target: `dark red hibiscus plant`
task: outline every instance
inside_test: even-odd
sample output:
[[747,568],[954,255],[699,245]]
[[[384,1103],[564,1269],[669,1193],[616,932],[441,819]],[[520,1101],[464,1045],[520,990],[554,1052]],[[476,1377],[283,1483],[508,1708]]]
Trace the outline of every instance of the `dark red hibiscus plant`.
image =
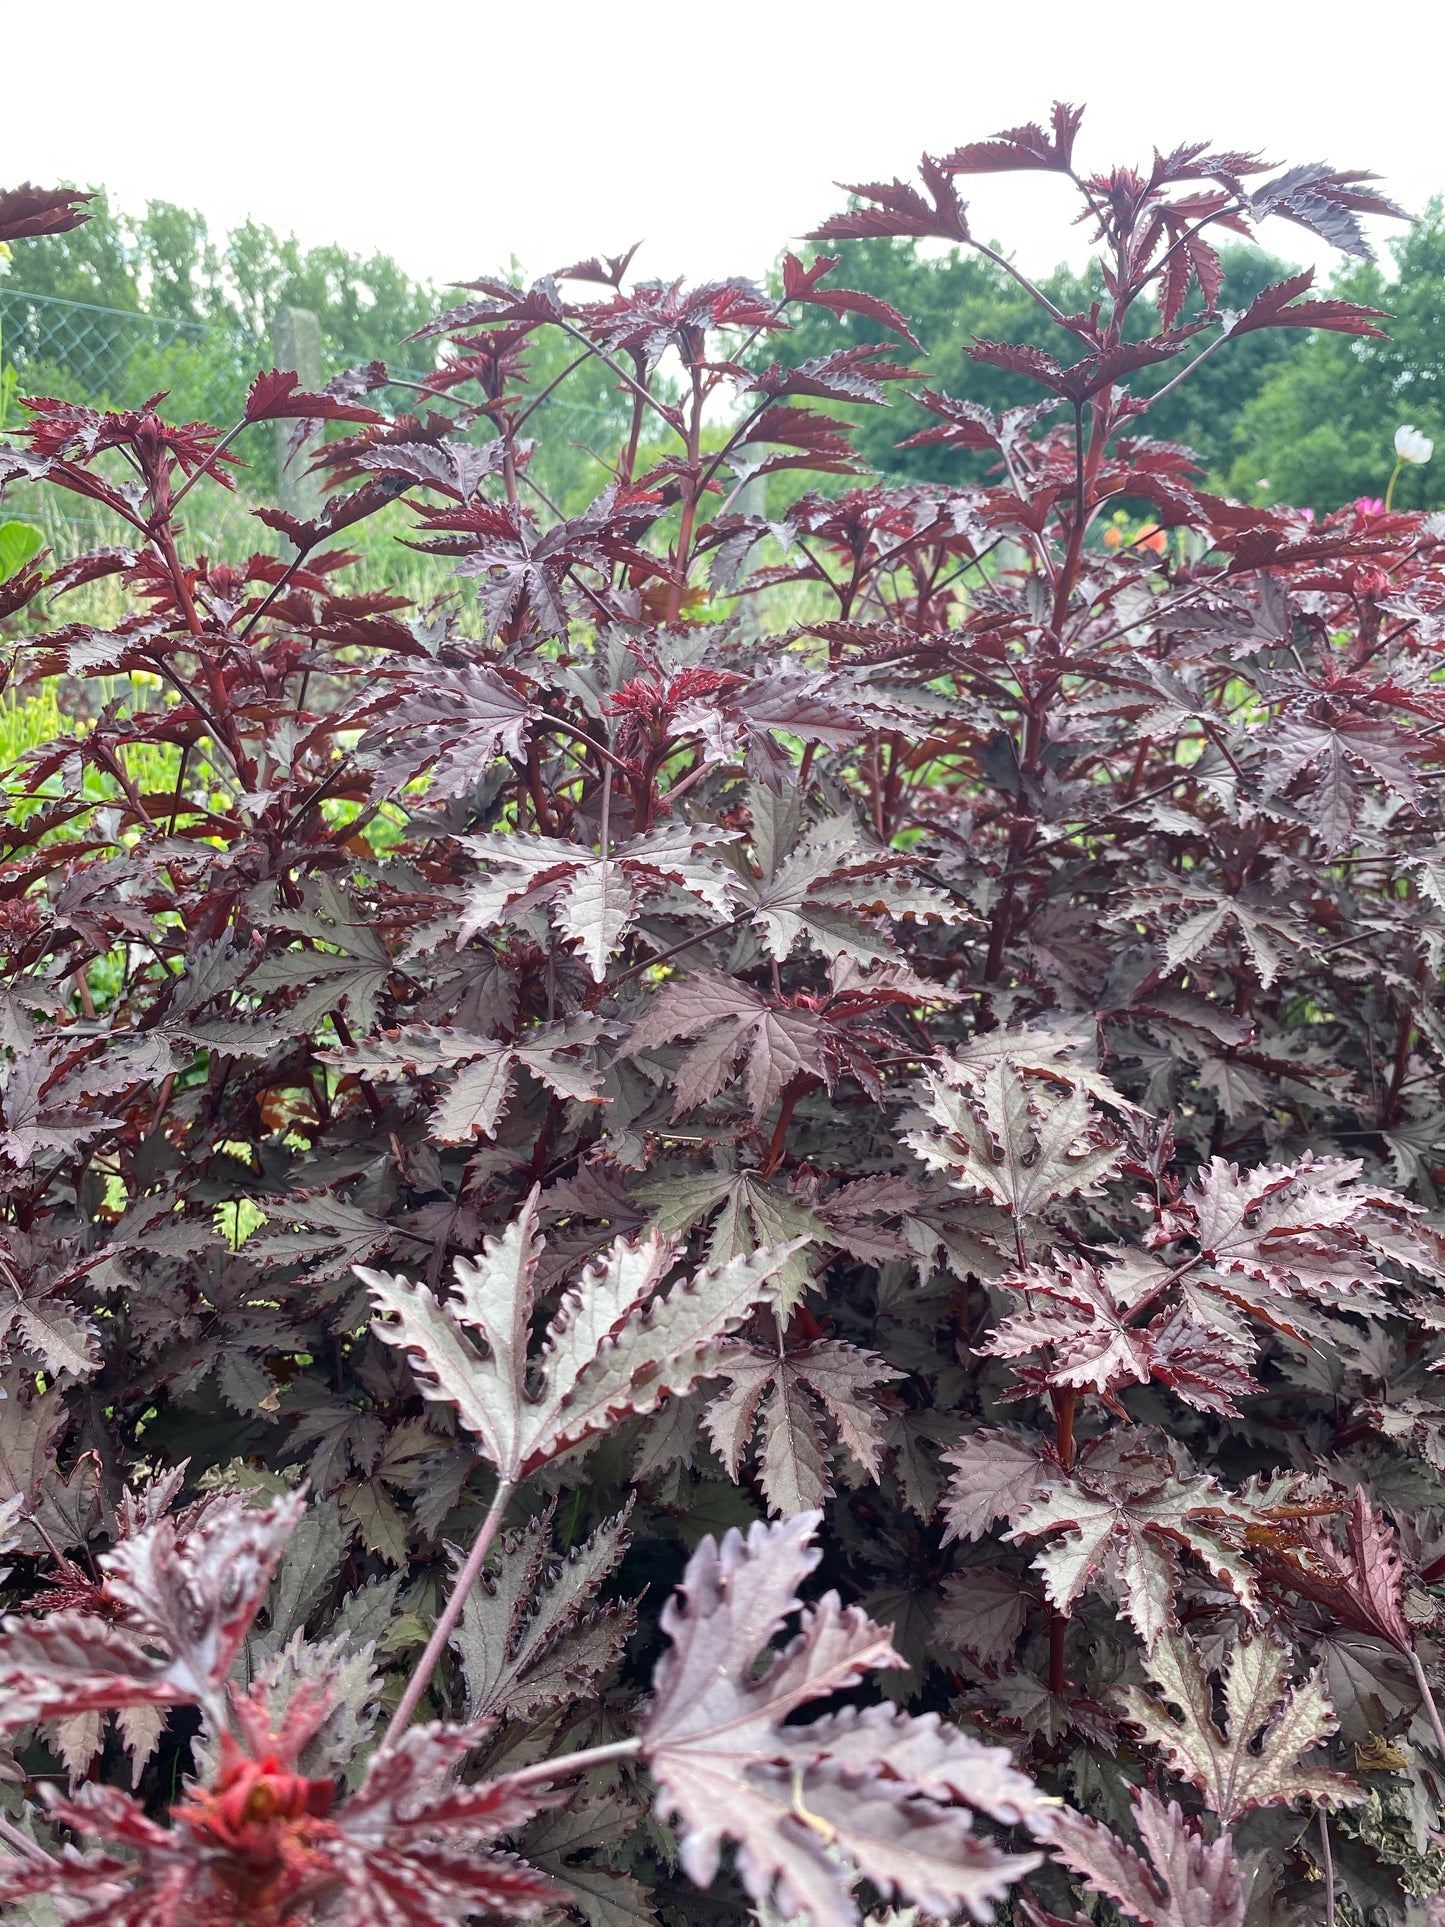
[[[1076,164],[1076,111],[923,161],[919,181],[862,186],[814,240],[913,236],[974,249],[960,180],[1030,168],[1069,178],[1099,249],[1087,312],[1040,302],[1038,341],[970,347],[1038,392],[1002,416],[927,387],[904,316],[833,283],[833,256],[788,257],[777,287],[633,280],[627,255],[521,285],[483,279],[431,327],[435,374],[401,389],[375,364],[305,393],[287,371],[262,373],[229,429],[36,397],[0,464],[11,514],[56,488],[110,518],[112,545],[27,566],[0,585],[13,732],[0,885],[4,1371],[0,1455],[9,1614],[0,1641],[0,1895],[19,1922],[252,1927],[578,1917],[596,1927],[954,1920],[1238,1927],[1244,1922],[1422,1922],[1445,1881],[1445,1245],[1436,1186],[1445,1180],[1445,520],[1358,507],[1324,518],[1216,498],[1185,448],[1148,439],[1149,399],[1260,328],[1376,333],[1381,317],[1288,280],[1227,313],[1215,238],[1277,216],[1358,254],[1362,215],[1394,212],[1362,175],[1183,146],[1137,171]],[[241,563],[198,553],[192,518],[282,420],[326,496],[315,520],[258,509],[274,540]],[[532,471],[552,389],[601,366],[618,406],[597,499],[564,514]],[[979,485],[890,487],[858,472],[849,424],[906,386]],[[348,531],[390,506],[449,587],[430,608],[348,588]],[[81,199],[24,188],[0,199],[0,234],[55,232],[84,218]],[[839,317],[838,352],[789,359],[789,326],[819,306]]]

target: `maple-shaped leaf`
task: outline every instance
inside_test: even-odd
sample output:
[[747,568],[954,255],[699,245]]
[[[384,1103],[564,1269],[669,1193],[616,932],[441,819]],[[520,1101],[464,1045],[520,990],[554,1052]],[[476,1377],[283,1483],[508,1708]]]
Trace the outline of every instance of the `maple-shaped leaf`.
[[379,424],[387,421],[384,415],[353,400],[323,393],[312,393],[301,388],[297,374],[293,371],[270,370],[256,375],[247,396],[244,414],[246,422],[291,419],[320,420]]
[[0,191],[0,243],[68,232],[92,217],[84,204],[93,198],[94,191],[83,191],[72,188],[42,189],[27,182],[16,188]]
[[[702,1542],[661,1622],[671,1644],[654,1674],[655,1696],[641,1736],[642,1753],[659,1787],[659,1815],[680,1819],[682,1865],[704,1887],[717,1873],[724,1838],[737,1842],[737,1870],[752,1900],[821,1927],[848,1927],[860,1917],[850,1891],[860,1874],[887,1896],[897,1895],[945,1918],[964,1906],[980,1921],[1039,1857],[1008,1855],[974,1832],[966,1805],[1047,1834],[1053,1815],[1001,1750],[984,1747],[956,1730],[883,1707],[803,1724],[785,1723],[800,1706],[857,1684],[873,1667],[901,1665],[885,1630],[832,1594],[804,1609],[795,1589],[821,1556],[810,1543],[819,1515],[804,1514],[785,1522]],[[759,1661],[791,1614],[802,1609],[800,1629],[790,1644],[760,1668]]]
[[1234,1592],[1248,1611],[1255,1603],[1254,1577],[1248,1563],[1229,1541],[1228,1521],[1238,1519],[1237,1537],[1254,1516],[1207,1476],[1179,1478],[1168,1461],[1133,1443],[1128,1432],[1108,1435],[1081,1453],[1073,1472],[1034,1497],[1016,1515],[1008,1538],[1015,1542],[1063,1533],[1034,1559],[1054,1607],[1066,1615],[1096,1576],[1107,1575],[1127,1615],[1150,1650],[1175,1623],[1175,1600],[1179,1581],[1175,1547],[1194,1553],[1214,1578]]
[[824,307],[836,314],[856,313],[878,322],[904,337],[915,347],[922,346],[899,311],[875,295],[855,290],[822,288],[819,284],[838,264],[840,257],[818,256],[807,267],[790,252],[786,252],[783,261],[783,299]]
[[456,1260],[454,1289],[445,1302],[403,1276],[356,1268],[377,1303],[376,1336],[406,1352],[423,1395],[452,1405],[501,1479],[511,1485],[562,1451],[615,1422],[623,1413],[648,1414],[668,1395],[685,1392],[708,1370],[713,1344],[777,1291],[774,1281],[802,1240],[754,1253],[680,1279],[665,1296],[657,1290],[675,1266],[676,1245],[654,1234],[638,1244],[621,1239],[564,1294],[536,1355],[529,1352],[529,1331],[542,1248],[536,1187],[522,1211],[500,1236],[486,1238],[481,1258]]
[[735,1079],[737,1062],[746,1056],[745,1092],[755,1121],[760,1121],[787,1084],[800,1077],[824,1078],[817,1012],[765,997],[729,975],[699,971],[663,986],[628,1035],[628,1054],[684,1038],[699,1038],[686,1054],[676,1074],[674,1118],[709,1101]]
[[[883,728],[920,732],[928,726],[929,714],[921,702],[840,671],[799,670],[787,666],[746,681],[731,682],[678,704],[671,721],[675,735],[699,734],[707,761],[732,764],[744,749],[749,776],[777,795],[797,781],[795,742],[837,748],[864,741],[872,730]],[[834,836],[853,826],[833,823]],[[758,533],[750,531],[749,549]],[[777,410],[779,417],[798,411]]]
[[873,1480],[880,1474],[882,1411],[870,1396],[873,1386],[905,1376],[876,1356],[844,1341],[818,1339],[795,1345],[783,1342],[771,1349],[734,1340],[720,1350],[716,1367],[732,1384],[709,1404],[702,1420],[729,1475],[735,1480],[756,1427],[761,1426],[759,1475],[771,1512],[787,1515],[812,1509],[834,1494],[827,1450],[817,1414],[818,1405],[827,1413],[843,1446]]
[[1375,320],[1389,318],[1388,312],[1333,298],[1305,300],[1295,299],[1314,285],[1314,269],[1309,269],[1261,290],[1244,312],[1225,316],[1226,332],[1233,335],[1274,327],[1316,328],[1359,335],[1381,336],[1385,333],[1372,325]]
[[1053,1267],[1035,1266],[1019,1278],[1008,1280],[1007,1289],[1021,1299],[1024,1308],[999,1320],[978,1350],[983,1354],[1016,1359],[1041,1350],[1053,1354],[1047,1369],[1048,1382],[1061,1388],[1088,1389],[1106,1397],[1125,1385],[1148,1383],[1152,1368],[1152,1344],[1148,1332],[1129,1323],[1129,1293],[1116,1298],[1108,1272],[1082,1259],[1056,1253]]
[[1013,1575],[991,1567],[966,1566],[952,1573],[943,1583],[941,1607],[935,1617],[932,1630],[934,1643],[945,1653],[960,1650],[988,1666],[996,1667],[1011,1657],[1025,1628],[1032,1602],[1028,1588]]
[[[327,466],[336,479],[352,479],[363,474],[388,476],[403,484],[418,483],[464,504],[474,497],[481,483],[504,466],[505,446],[496,439],[480,447],[453,437],[435,441],[400,441],[380,436],[359,448],[356,442],[323,444],[312,467]],[[515,443],[514,456],[520,462],[531,452],[531,443]],[[435,518],[427,517],[426,526],[439,526]]]
[[278,1229],[270,1233],[260,1231],[246,1242],[245,1258],[262,1266],[305,1263],[308,1278],[315,1284],[330,1278],[349,1277],[352,1265],[377,1258],[394,1240],[390,1225],[327,1191],[310,1194],[295,1192],[282,1203],[261,1199],[257,1206]]
[[427,1927],[434,1921],[490,1912],[530,1919],[563,1897],[554,1885],[513,1855],[492,1849],[491,1843],[515,1830],[547,1803],[546,1797],[502,1779],[464,1783],[452,1777],[484,1728],[435,1724],[410,1728],[391,1744],[373,1754],[361,1784],[339,1809],[336,1828],[344,1844],[336,1857],[347,1870],[351,1916],[381,1926],[390,1920]]
[[489,873],[470,887],[458,932],[459,943],[537,905],[554,904],[561,935],[577,944],[595,982],[603,982],[609,962],[646,899],[675,886],[696,900],[715,922],[728,922],[737,885],[736,874],[706,852],[710,846],[733,841],[732,833],[715,825],[674,823],[622,844],[606,855],[556,838],[494,833],[461,837],[460,842],[489,865]]
[[397,794],[429,768],[428,794],[438,800],[464,795],[491,771],[499,754],[522,757],[530,727],[542,715],[522,676],[494,665],[442,666],[428,661],[424,671],[407,669],[399,698],[382,700],[373,711],[370,725],[359,746],[359,758],[375,770],[377,787],[385,794]]
[[124,1537],[101,1558],[110,1612],[65,1610],[37,1619],[7,1618],[0,1633],[0,1714],[8,1723],[128,1706],[200,1703],[214,1718],[223,1687],[305,1501],[293,1494],[256,1509],[231,1496],[214,1498],[178,1520],[164,1515]]
[[841,185],[861,202],[872,203],[830,218],[806,237],[815,241],[876,237],[937,237],[956,244],[970,241],[965,204],[961,203],[944,167],[925,154],[920,161],[920,173],[928,195],[927,200],[912,184],[899,181]]
[[1297,1293],[1334,1304],[1383,1292],[1385,1279],[1379,1264],[1386,1258],[1433,1277],[1437,1260],[1409,1222],[1418,1209],[1392,1191],[1359,1185],[1363,1161],[1306,1154],[1292,1165],[1264,1165],[1245,1173],[1221,1157],[1211,1158],[1182,1200],[1204,1261],[1221,1274],[1240,1274],[1261,1281],[1281,1299]]
[[1016,1519],[1041,1488],[1051,1488],[1061,1472],[1058,1456],[1048,1441],[1014,1429],[980,1427],[941,1456],[953,1469],[944,1505],[945,1543],[956,1537],[979,1540],[997,1518]]
[[1213,1325],[1198,1322],[1181,1303],[1141,1324],[1134,1308],[1139,1295],[1138,1279],[1130,1266],[1099,1267],[1081,1258],[1055,1253],[1053,1267],[1035,1266],[1002,1287],[1021,1301],[1023,1308],[1000,1319],[977,1351],[1014,1360],[1042,1355],[1039,1363],[1022,1368],[1015,1397],[1050,1389],[1091,1390],[1122,1416],[1117,1393],[1131,1384],[1166,1383],[1190,1406],[1227,1413],[1234,1412],[1234,1399],[1259,1389],[1242,1362],[1239,1347]]
[[1099,1822],[1072,1810],[1063,1812],[1053,1851],[1071,1870],[1085,1877],[1089,1891],[1103,1894],[1144,1927],[1242,1927],[1247,1899],[1245,1880],[1228,1833],[1209,1843],[1196,1821],[1187,1820],[1177,1802],[1162,1803],[1145,1787],[1133,1791],[1135,1820],[1147,1860]]
[[980,1084],[988,1072],[1007,1060],[1013,1068],[1064,1086],[1080,1088],[1103,1105],[1132,1117],[1145,1115],[1097,1068],[1097,1037],[1093,1024],[1083,1025],[1056,1020],[1048,1026],[1011,1028],[978,1033],[948,1053],[943,1063],[950,1080],[965,1089]]
[[1342,251],[1369,261],[1373,255],[1357,216],[1363,213],[1408,218],[1397,205],[1368,185],[1378,177],[1366,172],[1336,170],[1321,162],[1294,167],[1244,197],[1248,211],[1257,220],[1273,214],[1302,226]]
[[523,1718],[595,1692],[597,1677],[617,1661],[636,1622],[636,1607],[598,1606],[597,1591],[627,1550],[630,1506],[559,1560],[550,1554],[551,1509],[501,1541],[478,1585],[469,1592],[453,1639],[467,1683],[468,1718],[475,1720],[501,1715]]
[[1207,1807],[1225,1827],[1255,1807],[1292,1804],[1301,1798],[1329,1806],[1354,1805],[1365,1798],[1365,1791],[1340,1774],[1316,1765],[1302,1765],[1302,1757],[1336,1731],[1337,1722],[1318,1670],[1296,1686],[1290,1686],[1291,1653],[1266,1633],[1236,1643],[1223,1668],[1223,1724],[1216,1722],[1210,1677],[1196,1648],[1184,1632],[1165,1632],[1146,1661],[1159,1699],[1134,1686],[1117,1692],[1128,1719],[1163,1753],[1170,1767],[1201,1790]]
[[375,1021],[378,999],[394,966],[391,955],[371,924],[328,876],[314,878],[301,908],[269,910],[269,922],[302,938],[304,947],[263,957],[246,979],[245,988],[263,994],[294,988],[300,993],[293,1004],[274,1015],[285,1025],[284,1036],[310,1034],[345,999],[349,1022],[358,1029],[367,1030]]
[[765,457],[750,473],[757,478],[786,468],[804,466],[815,472],[858,473],[859,465],[847,433],[849,424],[838,418],[794,404],[776,403],[763,409],[749,424],[737,443],[739,450],[766,444],[799,451]]
[[1386,721],[1346,717],[1327,723],[1289,717],[1279,720],[1271,731],[1263,778],[1280,795],[1306,771],[1311,779],[1306,806],[1310,823],[1331,855],[1350,844],[1367,792],[1355,769],[1360,764],[1377,783],[1412,804],[1421,789],[1418,762],[1422,747],[1410,733]]
[[801,937],[829,958],[898,960],[896,948],[872,919],[883,917],[954,924],[971,920],[971,913],[945,891],[918,879],[913,858],[865,844],[846,820],[834,819],[815,828],[761,881],[744,884],[742,893],[751,908],[751,921],[769,954],[781,963],[791,955]]
[[72,1153],[90,1139],[119,1126],[120,1120],[79,1101],[84,1095],[66,1074],[76,1057],[60,1043],[39,1042],[0,1066],[0,1156],[23,1169],[41,1152],[54,1149]]
[[1186,225],[1185,217],[1165,214],[1171,244],[1165,256],[1159,298],[1161,323],[1166,329],[1171,328],[1182,312],[1191,281],[1198,286],[1205,311],[1212,314],[1225,284],[1224,268],[1218,252],[1200,232]]
[[1172,918],[1161,939],[1162,969],[1166,976],[1205,954],[1219,939],[1232,933],[1238,938],[1266,989],[1275,982],[1287,958],[1305,946],[1306,933],[1287,903],[1279,894],[1250,890],[1234,893],[1206,881],[1172,881],[1141,887],[1122,914],[1132,921],[1157,909],[1163,921]]
[[1006,171],[1035,170],[1068,172],[1071,166],[1073,147],[1084,110],[1062,102],[1054,102],[1049,131],[1032,122],[999,133],[991,137],[962,146],[938,163],[948,174],[973,174]]
[[103,1261],[101,1254],[84,1254],[69,1241],[29,1234],[12,1227],[0,1232],[0,1262],[13,1299],[0,1310],[0,1339],[7,1339],[11,1348],[21,1345],[38,1356],[52,1375],[66,1373],[78,1378],[89,1377],[99,1365],[96,1325],[69,1296]]
[[1204,324],[1198,322],[1143,341],[1120,344],[1091,354],[1066,367],[1044,351],[1024,343],[975,341],[968,350],[971,359],[1036,381],[1057,395],[1080,403],[1136,369],[1173,357],[1188,338]]
[[1345,1520],[1345,1546],[1340,1548],[1323,1519],[1305,1517],[1282,1525],[1270,1534],[1261,1562],[1266,1579],[1324,1607],[1335,1623],[1370,1637],[1381,1639],[1404,1655],[1413,1654],[1414,1638],[1404,1608],[1405,1567],[1395,1531],[1374,1510],[1364,1486],[1356,1484]]
[[797,1198],[764,1178],[755,1168],[714,1172],[650,1183],[639,1190],[638,1198],[652,1208],[651,1227],[664,1235],[684,1232],[711,1218],[707,1249],[709,1261],[716,1265],[762,1248],[797,1240],[795,1256],[777,1273],[777,1312],[785,1318],[812,1285],[824,1259],[817,1248],[830,1242],[825,1222]]
[[374,1036],[343,1050],[316,1053],[321,1060],[374,1079],[451,1072],[450,1082],[429,1116],[429,1135],[443,1143],[467,1142],[479,1133],[492,1138],[511,1094],[516,1069],[523,1066],[558,1096],[584,1101],[597,1099],[599,1071],[579,1050],[587,1053],[608,1028],[598,1019],[577,1016],[564,1022],[526,1027],[509,1043],[446,1026],[410,1024]]
[[610,1864],[624,1838],[642,1824],[646,1812],[618,1789],[593,1798],[575,1798],[567,1807],[546,1812],[528,1827],[521,1847],[528,1863],[552,1875],[568,1894],[571,1907],[581,1913],[588,1927],[660,1927],[649,1888],[632,1874]]
[[[434,547],[455,554],[459,547],[447,539],[446,531],[459,530],[464,557],[457,565],[457,574],[481,577],[480,599],[491,638],[505,625],[515,631],[529,626],[540,637],[565,637],[569,623],[564,588],[573,571],[582,566],[610,577],[614,563],[626,563],[647,575],[664,573],[663,565],[634,539],[650,518],[651,498],[640,501],[616,484],[610,486],[578,516],[540,531],[523,509],[478,498],[465,507],[423,517],[423,526],[444,532]],[[477,540],[466,540],[473,527],[478,530]]]
[[879,1025],[880,1014],[895,1004],[910,1005],[929,995],[925,986],[915,995],[882,982],[874,986],[863,980],[830,996],[767,997],[728,975],[701,971],[678,979],[658,991],[628,1037],[627,1054],[684,1038],[697,1038],[677,1069],[674,1118],[711,1100],[735,1078],[737,1062],[746,1056],[745,1090],[755,1123],[760,1121],[785,1088],[811,1082],[833,1091],[842,1075],[852,1076],[875,1101],[884,1091],[869,1051],[896,1049],[899,1037]]
[[904,1139],[924,1164],[947,1173],[954,1188],[982,1194],[1009,1212],[1018,1227],[1042,1216],[1056,1198],[1095,1194],[1120,1165],[1119,1138],[1108,1130],[1080,1087],[1061,1089],[1051,1080],[1027,1075],[1006,1058],[991,1064],[982,1077],[952,1069],[945,1059],[941,1070],[928,1072],[924,1115],[936,1128],[909,1131]]

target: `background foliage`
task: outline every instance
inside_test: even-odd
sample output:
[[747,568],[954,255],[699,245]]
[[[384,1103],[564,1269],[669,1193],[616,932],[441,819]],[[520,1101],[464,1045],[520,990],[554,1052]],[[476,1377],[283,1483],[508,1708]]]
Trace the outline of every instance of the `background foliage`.
[[[336,246],[309,248],[252,222],[217,240],[199,213],[157,200],[136,220],[119,214],[101,189],[85,226],[65,235],[18,242],[0,296],[12,306],[10,354],[26,367],[26,385],[101,404],[134,405],[162,386],[177,417],[228,421],[238,412],[252,371],[268,358],[272,317],[280,304],[310,308],[320,317],[327,374],[378,358],[401,370],[427,357],[409,337],[437,308],[436,290],[414,281],[387,255],[362,258]],[[1389,466],[1379,427],[1397,417],[1444,441],[1445,209],[1436,201],[1391,249],[1391,267],[1353,263],[1335,279],[1341,296],[1391,310],[1389,338],[1381,344],[1286,332],[1254,335],[1171,395],[1152,419],[1155,433],[1195,449],[1219,487],[1239,497],[1329,510],[1382,493]],[[927,357],[904,351],[934,387],[957,385],[971,337],[1057,347],[1057,330],[1001,267],[967,250],[891,237],[841,241],[841,278],[906,312]],[[604,370],[588,366],[568,381],[538,461],[554,499],[572,511],[584,506],[600,475],[587,450],[606,444],[617,417],[617,398]],[[887,416],[866,411],[854,426],[855,447],[877,473],[898,479],[975,480],[983,469],[957,451],[897,446],[923,424],[917,409],[903,399]],[[27,345],[17,306],[20,291],[113,311],[98,327],[118,337],[113,377],[89,330],[82,350],[57,362],[48,334]],[[1240,308],[1291,266],[1257,247],[1237,240],[1222,247],[1224,307]],[[995,408],[1028,399],[1026,378],[998,368],[971,369],[970,392]],[[786,358],[803,359],[838,345],[837,317],[811,315],[782,349]],[[1102,292],[1098,283],[1060,269],[1040,285],[1063,310],[1085,307]],[[1403,478],[1398,500],[1412,509],[1438,507],[1442,471],[1421,469]],[[248,453],[253,493],[275,490],[274,455],[259,437]],[[536,343],[532,377],[539,390],[561,370],[560,344]],[[880,323],[857,315],[842,324],[857,342],[881,339]],[[132,334],[121,315],[162,323],[151,338]],[[1147,298],[1129,322],[1136,335],[1153,324]]]

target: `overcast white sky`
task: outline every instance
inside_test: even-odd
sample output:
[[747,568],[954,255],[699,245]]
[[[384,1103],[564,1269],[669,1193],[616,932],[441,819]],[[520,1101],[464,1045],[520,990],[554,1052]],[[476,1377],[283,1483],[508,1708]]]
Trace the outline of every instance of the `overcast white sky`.
[[[47,18],[44,55],[11,61],[0,118],[0,181],[104,183],[130,211],[156,196],[201,209],[217,230],[250,216],[311,242],[390,252],[412,273],[445,282],[497,267],[514,251],[533,272],[644,239],[638,272],[696,277],[763,272],[782,246],[844,203],[833,182],[910,173],[918,156],[1044,113],[1056,95],[1088,104],[1080,154],[1087,165],[1135,158],[1191,137],[1265,151],[1271,160],[1373,167],[1412,211],[1445,187],[1443,0],[1142,4],[1047,0],[830,0],[674,0],[668,5],[452,0],[229,0],[65,0]],[[1062,184],[1035,176],[972,184],[975,231],[1002,237],[1023,264],[1040,271],[1080,252]],[[1278,226],[1264,239],[1296,260],[1328,259],[1301,231]]]

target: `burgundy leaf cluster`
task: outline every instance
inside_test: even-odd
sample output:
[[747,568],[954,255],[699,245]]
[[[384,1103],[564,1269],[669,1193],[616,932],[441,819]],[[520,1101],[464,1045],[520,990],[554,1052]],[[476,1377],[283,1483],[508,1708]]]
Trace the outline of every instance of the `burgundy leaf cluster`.
[[[814,237],[924,237],[976,249],[959,184],[984,171],[1049,171],[1071,182],[1099,255],[1087,313],[1039,305],[1055,347],[975,341],[973,359],[1032,379],[1039,400],[1001,415],[927,385],[910,321],[869,290],[833,286],[834,257],[787,255],[776,286],[636,280],[628,252],[521,284],[485,277],[431,325],[435,372],[401,391],[375,363],[312,391],[264,370],[229,427],[36,397],[0,468],[12,513],[50,486],[110,518],[113,542],[0,583],[14,737],[0,865],[0,1509],[8,1615],[0,1632],[0,1899],[34,1921],[272,1927],[580,1918],[592,1927],[860,1918],[1251,1927],[1313,1919],[1411,1923],[1445,1886],[1445,1224],[1444,522],[1360,505],[1323,519],[1212,495],[1188,450],[1147,437],[1148,402],[1246,332],[1281,327],[1373,334],[1385,317],[1286,281],[1226,313],[1216,240],[1279,217],[1357,253],[1365,217],[1394,212],[1363,175],[1186,145],[1138,167],[1089,172],[1073,107],[1053,114],[866,187]],[[246,437],[282,420],[323,491],[309,520],[264,505],[245,561],[197,551],[192,491],[245,486]],[[612,385],[623,425],[595,500],[564,511],[532,473],[549,395],[579,369]],[[992,460],[985,483],[884,486],[853,455],[853,425],[905,385],[934,421],[919,439]],[[387,510],[451,584],[431,607],[348,587],[347,532]],[[83,196],[25,188],[0,197],[0,237],[54,234],[84,219]],[[890,338],[798,361],[789,330],[819,307]],[[63,732],[25,725],[53,697]]]

